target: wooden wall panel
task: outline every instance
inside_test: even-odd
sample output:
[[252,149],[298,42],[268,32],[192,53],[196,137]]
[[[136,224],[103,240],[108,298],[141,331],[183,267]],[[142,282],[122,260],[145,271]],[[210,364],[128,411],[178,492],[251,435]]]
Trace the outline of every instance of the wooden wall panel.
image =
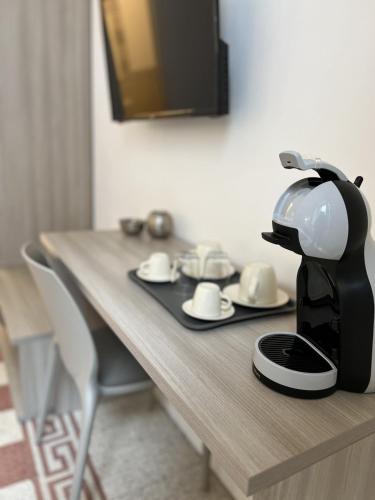
[[90,80],[90,0],[1,0],[0,5],[0,220],[0,266],[19,263],[19,246],[27,240],[35,240],[40,231],[88,228],[91,224],[91,207]]

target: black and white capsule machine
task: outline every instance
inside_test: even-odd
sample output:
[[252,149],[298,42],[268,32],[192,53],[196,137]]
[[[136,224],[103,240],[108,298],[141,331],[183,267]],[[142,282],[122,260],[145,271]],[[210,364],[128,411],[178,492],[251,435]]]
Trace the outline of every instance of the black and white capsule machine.
[[353,183],[337,168],[319,159],[304,159],[298,152],[288,151],[280,154],[280,160],[285,169],[314,170],[319,176],[304,178],[291,185],[280,198],[275,208],[272,221],[273,231],[262,233],[263,239],[303,256],[297,275],[297,333],[280,332],[263,335],[256,342],[253,360],[253,373],[266,385],[279,392],[300,398],[318,398],[326,396],[338,389],[359,393],[375,392],[374,331],[375,245],[370,233],[371,223],[371,213],[366,199],[360,190],[363,179],[359,176]]

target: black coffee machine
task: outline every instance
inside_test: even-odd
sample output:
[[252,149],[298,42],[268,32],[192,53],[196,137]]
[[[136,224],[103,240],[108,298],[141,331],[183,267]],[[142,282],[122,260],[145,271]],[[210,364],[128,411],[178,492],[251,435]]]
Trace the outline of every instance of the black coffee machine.
[[374,335],[375,244],[370,235],[371,215],[367,201],[359,189],[363,179],[359,176],[352,184],[339,169],[318,159],[304,159],[299,153],[288,151],[280,154],[280,159],[284,169],[315,170],[320,177],[310,177],[298,181],[288,188],[278,201],[273,216],[273,232],[261,233],[264,239],[303,256],[297,277],[297,333],[280,332],[264,335],[256,341],[253,362],[253,371],[261,381],[276,391],[301,398],[317,398],[326,396],[338,389],[361,393],[366,392],[375,392]]

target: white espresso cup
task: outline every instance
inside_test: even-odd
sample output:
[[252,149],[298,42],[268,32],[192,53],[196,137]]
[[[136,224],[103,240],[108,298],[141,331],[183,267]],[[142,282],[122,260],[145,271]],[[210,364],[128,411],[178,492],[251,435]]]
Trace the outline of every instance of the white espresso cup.
[[223,312],[227,311],[233,306],[230,298],[222,293],[219,286],[217,284],[206,282],[202,282],[196,287],[192,302],[192,311],[197,315],[209,318],[219,318]]
[[171,261],[169,255],[162,252],[152,253],[147,261],[141,263],[139,267],[139,271],[143,274],[149,278],[154,279],[168,279],[172,277]]
[[265,306],[273,304],[277,301],[277,282],[275,272],[271,265],[261,262],[254,262],[248,264],[243,270],[241,274],[239,292],[239,298],[242,300],[254,305]]

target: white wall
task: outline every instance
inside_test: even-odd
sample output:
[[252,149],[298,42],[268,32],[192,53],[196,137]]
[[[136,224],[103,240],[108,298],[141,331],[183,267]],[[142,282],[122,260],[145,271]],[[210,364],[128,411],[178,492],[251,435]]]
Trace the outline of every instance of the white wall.
[[289,148],[318,155],[338,166],[352,179],[360,174],[366,178],[363,188],[374,208],[375,204],[374,141],[375,99],[375,2],[371,0],[234,0],[221,0],[222,37],[230,44],[231,110],[230,116],[217,119],[193,118],[119,124],[111,122],[104,56],[97,10],[94,17],[94,52],[93,81],[94,118],[95,200],[95,221],[98,228],[115,227],[120,216],[144,216],[153,208],[166,208],[174,214],[177,233],[191,240],[219,239],[238,263],[261,258],[274,262],[281,282],[293,288],[299,258],[262,240],[259,233],[270,228],[273,208],[281,192],[300,175],[298,171],[285,171],[279,163],[278,152]]
[[[196,118],[117,124],[111,122],[105,65],[97,5],[94,18],[93,84],[94,119],[95,203],[96,226],[100,228],[116,227],[118,218],[131,215],[144,217],[152,208],[167,208],[175,217],[177,233],[193,241],[208,238],[220,240],[238,263],[261,258],[273,262],[282,283],[293,289],[299,258],[262,240],[259,233],[270,228],[273,208],[282,191],[300,176],[298,171],[284,171],[278,160],[278,153],[286,148],[320,156],[341,168],[353,180],[358,174],[365,177],[364,189],[375,211],[374,133],[375,109],[375,1],[369,0],[221,0],[222,37],[230,44],[231,109],[230,116],[217,119]],[[227,480],[228,485],[237,498],[243,498]],[[194,435],[181,425],[194,444]]]

